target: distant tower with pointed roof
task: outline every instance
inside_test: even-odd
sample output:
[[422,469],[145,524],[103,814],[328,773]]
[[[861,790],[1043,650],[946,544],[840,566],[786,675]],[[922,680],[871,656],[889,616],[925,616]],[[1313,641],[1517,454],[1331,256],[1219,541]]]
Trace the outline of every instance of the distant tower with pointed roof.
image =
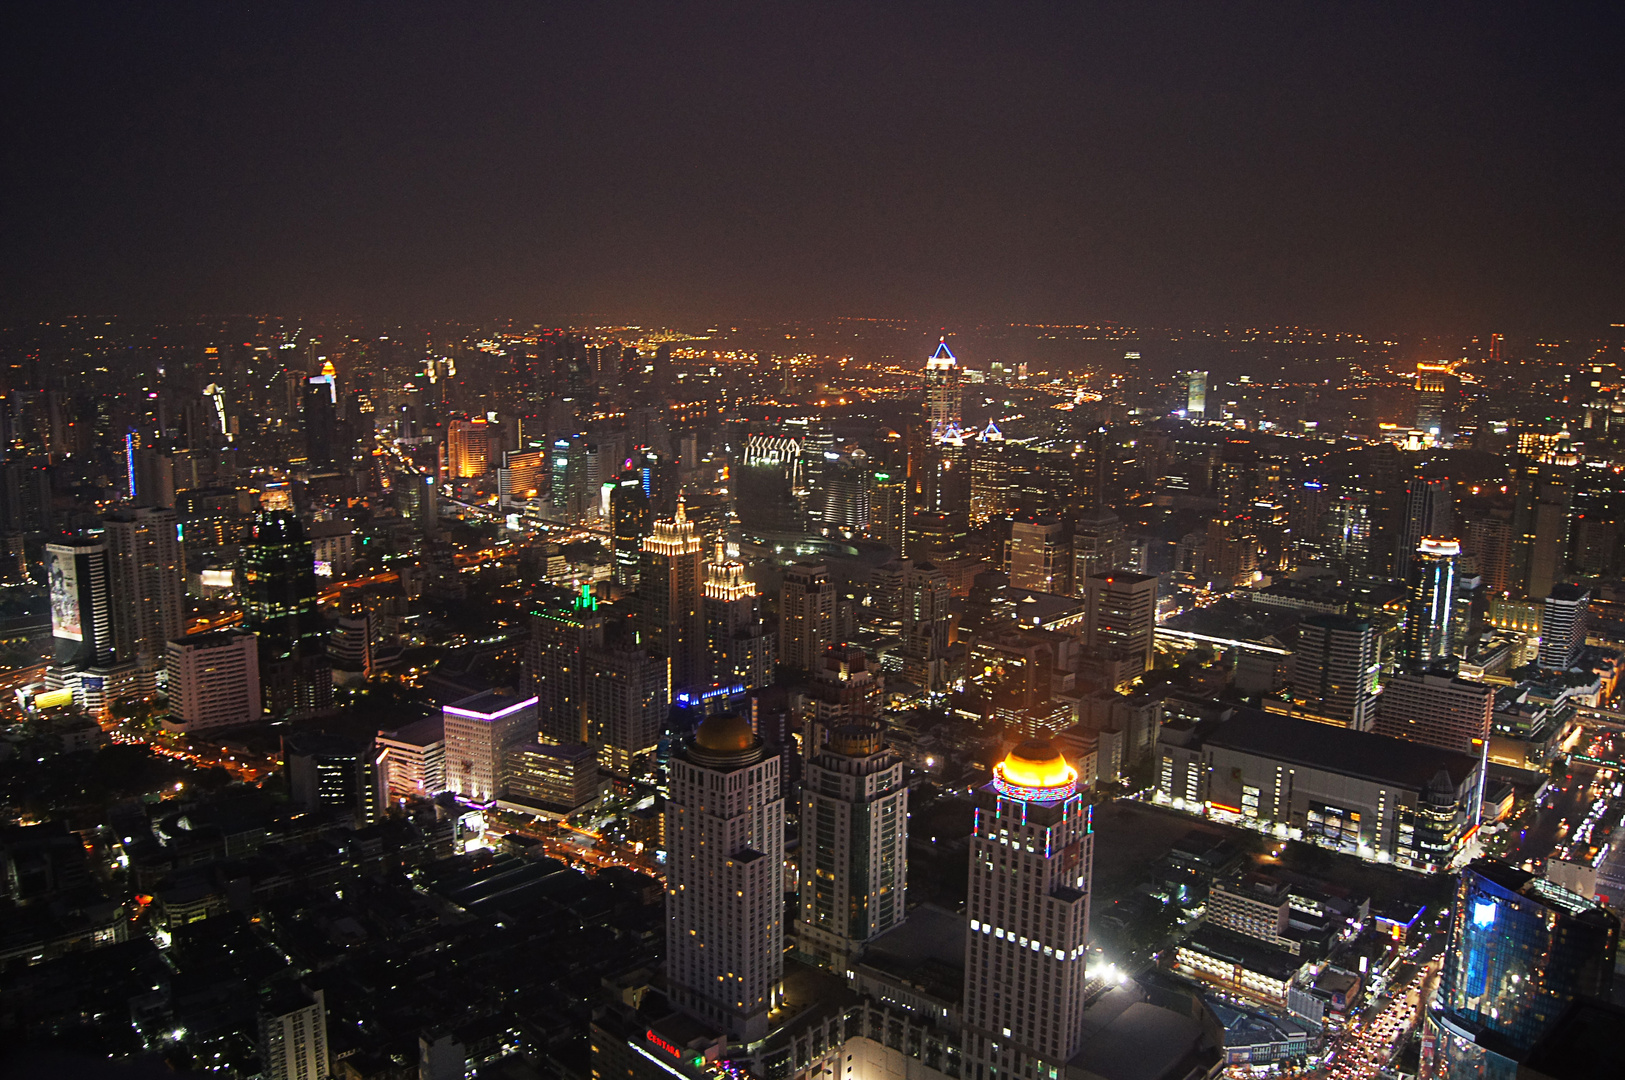
[[927,422],[932,436],[943,436],[960,426],[962,397],[960,381],[961,375],[957,359],[948,347],[944,338],[927,362],[925,376]]

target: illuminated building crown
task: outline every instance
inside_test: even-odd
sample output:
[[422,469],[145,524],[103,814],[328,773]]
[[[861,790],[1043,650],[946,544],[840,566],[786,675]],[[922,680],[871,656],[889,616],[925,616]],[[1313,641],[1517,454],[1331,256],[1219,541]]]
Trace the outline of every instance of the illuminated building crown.
[[1078,773],[1049,741],[1029,740],[1017,745],[994,769],[993,787],[1006,797],[1028,802],[1054,802],[1063,800],[1077,792]]

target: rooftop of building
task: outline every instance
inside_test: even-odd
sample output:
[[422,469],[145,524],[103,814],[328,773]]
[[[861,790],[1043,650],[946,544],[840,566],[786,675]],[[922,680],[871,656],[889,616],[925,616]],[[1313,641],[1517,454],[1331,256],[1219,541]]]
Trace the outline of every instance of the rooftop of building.
[[461,698],[444,707],[447,712],[493,718],[529,704],[535,704],[535,696],[523,696],[511,688],[495,688]]
[[1464,782],[1478,766],[1477,760],[1467,755],[1393,738],[1246,708],[1238,709],[1229,719],[1214,722],[1199,736],[1206,745],[1221,747],[1330,772],[1414,790],[1422,789],[1443,771],[1455,785]]
[[1240,964],[1244,969],[1284,982],[1290,981],[1302,967],[1302,961],[1287,951],[1221,928],[1204,925],[1188,938],[1183,946],[1215,958]]
[[444,716],[438,714],[421,718],[395,730],[381,733],[381,737],[397,742],[418,746],[425,747],[444,740]]
[[1144,991],[1136,985],[1111,989],[1091,1003],[1084,1013],[1082,1048],[1068,1061],[1068,1073],[1081,1069],[1085,1075],[1105,1080],[1173,1080],[1194,1075],[1208,1075],[1223,1057],[1222,1047],[1213,1044],[1199,1019],[1148,1003]]

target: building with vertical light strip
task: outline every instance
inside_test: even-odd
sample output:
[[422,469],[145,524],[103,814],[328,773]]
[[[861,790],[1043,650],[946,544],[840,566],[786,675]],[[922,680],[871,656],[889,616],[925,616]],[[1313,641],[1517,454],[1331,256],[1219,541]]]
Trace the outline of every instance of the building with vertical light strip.
[[784,806],[780,788],[780,758],[766,753],[764,744],[743,717],[719,714],[700,723],[691,746],[671,760],[670,795],[667,805],[667,929],[666,972],[672,1003],[706,1024],[725,1031],[734,1041],[752,1043],[769,1034],[770,1011],[780,1003],[783,973],[783,926]]
[[838,972],[847,970],[865,943],[901,924],[905,916],[908,793],[901,760],[882,740],[880,729],[866,723],[835,726],[823,748],[806,764],[801,809],[801,874],[797,931],[798,948]]
[[1082,1045],[1093,841],[1091,809],[1079,788],[1077,772],[1048,741],[1029,741],[1017,745],[995,768],[993,780],[976,792],[968,885],[968,939],[963,1000],[965,1080],[1055,1078]]

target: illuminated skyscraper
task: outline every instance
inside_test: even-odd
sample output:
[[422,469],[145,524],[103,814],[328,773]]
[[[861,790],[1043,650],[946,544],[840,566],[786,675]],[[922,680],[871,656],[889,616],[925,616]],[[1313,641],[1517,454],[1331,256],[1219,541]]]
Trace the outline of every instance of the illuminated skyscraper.
[[797,929],[798,947],[839,972],[847,969],[864,943],[899,925],[905,917],[908,793],[901,761],[882,740],[879,728],[867,725],[840,725],[830,730],[827,742],[808,762],[804,776],[801,815],[801,875]]
[[1185,409],[1187,417],[1191,419],[1204,419],[1206,415],[1209,373],[1201,370],[1192,370],[1181,373],[1185,383]]
[[614,579],[617,584],[629,587],[637,586],[642,543],[651,531],[652,513],[643,477],[638,470],[626,470],[616,479],[610,494],[610,514],[613,537]]
[[769,1011],[780,1003],[784,962],[783,923],[784,805],[780,790],[780,757],[766,753],[763,741],[740,715],[718,715],[701,722],[690,748],[672,758],[666,830],[669,853],[666,870],[667,930],[665,962],[670,996],[677,1006],[744,1043],[759,1040],[769,1032]]
[[779,658],[786,666],[803,671],[812,671],[826,647],[835,638],[836,592],[829,582],[827,567],[819,564],[797,563],[787,569],[781,589],[779,621]]
[[1122,521],[1108,509],[1102,506],[1079,517],[1074,527],[1072,546],[1074,592],[1083,594],[1088,577],[1099,574],[1107,574],[1125,567],[1128,561],[1128,544]]
[[1426,477],[1418,475],[1411,478],[1407,485],[1405,517],[1401,527],[1394,577],[1408,579],[1411,561],[1425,537],[1452,537],[1456,535],[1453,499],[1448,478],[1440,477]]
[[116,648],[112,612],[113,602],[107,548],[104,541],[86,538],[63,543],[48,544],[44,550],[50,601],[55,665],[108,667],[116,661]]
[[651,534],[642,541],[638,585],[639,609],[638,623],[642,646],[671,662],[671,694],[697,691],[706,681],[705,627],[703,609],[703,544],[680,499],[673,518],[654,521]]
[[485,475],[495,457],[492,444],[495,433],[489,423],[483,418],[470,419],[453,419],[447,427],[447,468],[450,476],[456,478],[473,478]]
[[596,750],[604,771],[618,777],[643,776],[653,767],[656,749],[664,730],[670,701],[665,660],[640,649],[596,650],[587,650],[582,659],[585,668],[584,689],[585,714],[587,718],[586,742]]
[[925,374],[926,412],[930,433],[933,437],[941,437],[959,428],[961,421],[961,376],[956,357],[948,348],[944,338],[927,362]]
[[587,652],[604,646],[604,620],[589,589],[585,587],[567,602],[552,602],[532,612],[531,632],[524,658],[524,689],[538,696],[538,727],[545,737],[557,743],[585,742],[582,714],[588,676]]
[[872,478],[870,490],[870,534],[875,540],[888,546],[901,557],[904,553],[905,527],[908,502],[907,482],[903,476],[885,472],[875,472]]
[[1375,718],[1375,684],[1379,665],[1375,635],[1370,623],[1334,614],[1317,614],[1304,619],[1299,625],[1297,645],[1293,658],[1291,681],[1295,715],[1370,732]]
[[1420,543],[1413,558],[1404,642],[1406,659],[1413,669],[1420,670],[1434,663],[1451,658],[1454,641],[1455,565],[1460,552],[1459,540],[1440,537],[1426,537]]
[[112,586],[112,614],[120,660],[137,662],[144,671],[156,671],[166,663],[167,641],[182,636],[185,628],[185,584],[182,571],[177,515],[173,509],[144,507],[107,514],[104,524]]
[[302,392],[302,417],[306,442],[308,464],[312,470],[331,469],[336,463],[338,438],[337,395],[335,377],[330,373],[308,378]]
[[1585,643],[1589,622],[1590,591],[1584,587],[1574,584],[1560,584],[1553,587],[1544,602],[1541,641],[1538,656],[1539,666],[1549,670],[1567,670],[1579,661]]
[[1009,566],[1010,586],[1045,593],[1070,593],[1069,552],[1063,523],[1055,517],[1032,517],[1024,515],[1012,521]]
[[1492,859],[1478,859],[1463,869],[1457,882],[1450,933],[1434,1007],[1427,1012],[1422,1066],[1423,1076],[1511,1078],[1519,1074],[1517,1063],[1576,997],[1607,997],[1612,986],[1619,920],[1606,908],[1516,867]]
[[1156,622],[1157,576],[1120,571],[1089,577],[1085,585],[1086,622],[1085,643],[1088,647],[1120,650],[1137,665],[1136,674],[1151,667]]
[[1049,742],[1031,741],[1019,744],[995,767],[993,780],[976,792],[968,878],[968,937],[963,998],[964,1046],[968,1078],[1047,1078],[1060,1074],[1082,1043],[1093,847],[1091,807],[1079,789],[1077,772]]

